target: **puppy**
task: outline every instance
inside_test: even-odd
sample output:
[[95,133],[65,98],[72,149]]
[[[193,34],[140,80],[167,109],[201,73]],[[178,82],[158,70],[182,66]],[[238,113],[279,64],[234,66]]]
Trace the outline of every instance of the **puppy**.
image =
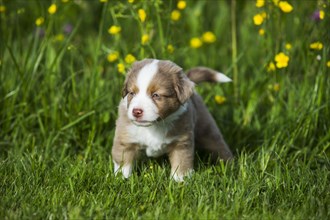
[[229,148],[225,142],[214,120],[204,104],[202,99],[194,90],[194,84],[205,81],[214,82],[228,82],[232,80],[222,74],[208,68],[200,67],[192,69],[185,74],[179,66],[170,61],[151,59],[144,59],[133,64],[131,69],[127,74],[122,93],[123,98],[119,105],[119,116],[116,122],[116,127],[114,140],[112,150],[112,155],[115,173],[121,171],[124,177],[127,178],[131,175],[134,162],[137,158],[140,151],[145,151],[146,155],[150,157],[157,157],[167,153],[171,166],[171,175],[174,180],[179,182],[183,180],[185,176],[189,176],[193,170],[194,154],[195,146],[209,152],[214,160],[220,159],[227,160],[231,159],[233,156]]

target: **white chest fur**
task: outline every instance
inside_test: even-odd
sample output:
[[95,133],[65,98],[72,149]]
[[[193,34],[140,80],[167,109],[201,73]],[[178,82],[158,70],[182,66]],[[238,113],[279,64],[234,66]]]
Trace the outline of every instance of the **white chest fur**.
[[168,144],[169,144],[175,140],[175,137],[166,137],[168,130],[170,125],[155,125],[148,127],[142,127],[136,126],[132,124],[128,127],[128,131],[133,142],[138,143],[141,147],[141,148],[146,150],[146,152],[147,156],[152,157],[157,157],[167,153],[167,148]]

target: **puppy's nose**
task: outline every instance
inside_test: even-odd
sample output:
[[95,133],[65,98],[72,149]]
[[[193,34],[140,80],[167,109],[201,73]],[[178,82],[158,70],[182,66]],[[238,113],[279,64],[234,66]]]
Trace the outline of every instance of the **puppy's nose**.
[[143,116],[143,110],[138,108],[134,108],[132,111],[134,117],[139,118]]

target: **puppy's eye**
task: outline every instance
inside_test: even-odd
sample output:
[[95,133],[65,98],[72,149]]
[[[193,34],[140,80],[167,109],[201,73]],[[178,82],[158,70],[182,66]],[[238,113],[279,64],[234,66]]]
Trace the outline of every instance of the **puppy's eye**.
[[153,92],[152,97],[154,100],[159,100],[160,99],[160,95],[158,93],[154,93]]
[[127,93],[131,96],[135,96],[135,93],[133,92],[129,92]]

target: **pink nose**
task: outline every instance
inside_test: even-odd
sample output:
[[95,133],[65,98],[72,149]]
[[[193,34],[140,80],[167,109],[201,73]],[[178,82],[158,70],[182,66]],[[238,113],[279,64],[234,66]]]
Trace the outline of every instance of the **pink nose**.
[[134,108],[132,111],[134,117],[139,118],[143,116],[143,110],[138,108]]

